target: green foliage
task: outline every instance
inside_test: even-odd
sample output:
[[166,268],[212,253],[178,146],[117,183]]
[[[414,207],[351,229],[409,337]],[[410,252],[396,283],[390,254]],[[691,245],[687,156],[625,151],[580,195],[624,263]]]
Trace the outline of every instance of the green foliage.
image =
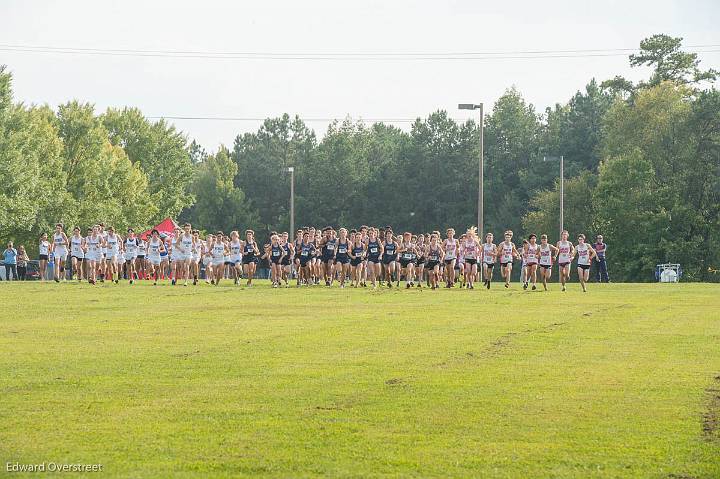
[[121,147],[133,163],[139,166],[148,178],[148,188],[157,207],[156,213],[149,219],[154,223],[168,216],[175,217],[185,208],[193,204],[194,200],[189,190],[192,181],[193,163],[191,153],[202,158],[202,152],[197,151],[197,146],[191,150],[188,146],[185,137],[172,126],[161,120],[153,123],[147,120],[137,108],[125,108],[122,110],[108,109],[101,119],[113,144]]
[[[12,104],[11,76],[0,67],[0,220],[0,237],[26,240],[48,230],[56,220],[86,226],[99,221],[141,228],[167,216],[179,217],[207,230],[254,228],[262,240],[271,230],[290,230],[290,166],[295,168],[295,226],[391,226],[397,231],[427,232],[452,226],[461,231],[477,222],[480,125],[472,121],[458,125],[445,110],[415,120],[409,132],[381,123],[369,125],[348,119],[331,124],[320,141],[297,115],[267,119],[257,131],[236,136],[231,152],[222,146],[212,155],[195,141],[190,142],[165,121],[151,122],[136,108],[110,109],[98,117],[92,105],[75,101],[60,106],[55,114],[48,108]],[[714,270],[720,269],[720,92],[700,86],[716,77],[714,70],[701,70],[696,54],[682,51],[681,39],[659,34],[642,41],[640,51],[629,58],[632,66],[651,66],[651,78],[634,84],[619,75],[599,85],[594,79],[567,101],[538,114],[514,87],[507,90],[487,112],[484,127],[485,229],[498,235],[509,227],[519,238],[544,232],[557,241],[559,208],[559,155],[565,158],[565,225],[572,235],[603,233],[609,246],[608,261],[615,280],[652,280],[655,264],[666,261],[681,262],[688,279],[717,280]]]
[[[596,173],[585,171],[579,175],[564,182],[564,226],[575,236],[579,233],[584,233],[590,240],[594,238],[593,234],[602,231],[596,223],[597,214],[593,199],[597,178]],[[560,214],[560,202],[559,179],[552,190],[544,190],[536,194],[530,201],[530,210],[522,219],[523,230],[537,234],[547,234],[553,244],[559,238],[560,230],[559,218]],[[553,165],[554,169],[558,165]]]
[[216,231],[220,230],[228,234],[233,230],[241,228],[256,228],[259,220],[254,210],[249,206],[244,194],[234,183],[238,168],[231,158],[229,151],[222,146],[215,155],[210,155],[201,163],[197,165],[191,190],[195,193],[197,200],[193,207],[184,214],[183,219],[188,221],[208,231]]
[[648,83],[649,86],[655,86],[664,81],[669,81],[679,84],[695,83],[706,80],[714,80],[717,76],[717,72],[711,69],[704,71],[699,70],[699,61],[697,53],[688,53],[681,50],[682,38],[658,34],[640,41],[640,52],[629,56],[631,66],[649,65],[655,69]]

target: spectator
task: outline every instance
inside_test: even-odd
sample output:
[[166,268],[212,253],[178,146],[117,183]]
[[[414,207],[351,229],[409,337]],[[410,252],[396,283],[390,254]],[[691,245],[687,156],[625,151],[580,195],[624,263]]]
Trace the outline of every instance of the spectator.
[[9,282],[11,279],[11,273],[14,280],[17,280],[17,250],[14,249],[12,242],[9,242],[7,247],[3,254],[4,259],[5,273],[6,278]]
[[30,260],[23,245],[18,246],[17,261],[17,273],[19,280],[24,281],[26,280],[27,268],[27,262]]
[[609,283],[609,277],[607,267],[606,259],[605,255],[607,246],[603,241],[603,235],[597,235],[596,242],[593,246],[596,252],[595,260],[596,264],[596,281]]

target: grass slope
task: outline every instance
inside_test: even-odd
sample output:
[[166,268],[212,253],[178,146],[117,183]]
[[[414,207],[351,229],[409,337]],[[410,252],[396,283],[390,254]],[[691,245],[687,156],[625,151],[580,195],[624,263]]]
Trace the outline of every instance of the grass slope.
[[586,295],[573,283],[568,292],[530,293],[518,288],[468,291],[311,289],[271,290],[266,282],[253,288],[153,286],[1,283],[5,299],[0,326],[0,476],[6,474],[5,463],[103,463],[103,473],[88,473],[85,477],[235,477],[239,476],[306,477],[314,476],[513,477],[593,478],[597,477],[720,478],[720,302],[717,285],[593,284]]

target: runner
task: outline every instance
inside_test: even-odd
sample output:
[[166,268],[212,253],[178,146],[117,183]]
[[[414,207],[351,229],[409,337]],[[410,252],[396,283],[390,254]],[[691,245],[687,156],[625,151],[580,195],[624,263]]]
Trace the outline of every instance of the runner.
[[265,259],[269,260],[271,268],[271,272],[272,288],[278,288],[282,277],[282,261],[286,254],[286,251],[280,243],[280,237],[276,234],[271,235],[271,242],[266,248]]
[[398,273],[398,287],[401,273],[404,275],[407,289],[411,288],[414,284],[415,260],[417,257],[416,247],[412,240],[412,234],[409,232],[404,232],[402,241],[399,246],[399,256],[400,270]]
[[351,244],[347,236],[348,232],[345,227],[339,229],[339,237],[336,244],[336,253],[335,258],[337,271],[339,275],[340,287],[344,289],[346,279],[349,275],[350,271],[350,254]]
[[523,289],[527,289],[528,285],[527,283],[528,279],[532,282],[532,290],[536,290],[536,272],[540,254],[539,245],[535,244],[537,238],[535,234],[531,234],[528,238],[528,243],[525,247],[526,267],[526,282]]
[[[170,261],[172,249],[172,241],[170,236],[163,233],[159,235],[159,239],[163,244],[163,248],[160,249],[160,274],[158,279],[157,275],[153,275],[155,279],[155,283],[159,279],[163,279],[169,274],[170,266]],[[155,265],[151,265],[153,267],[153,271]]]
[[385,235],[385,240],[383,243],[383,248],[382,263],[385,270],[385,279],[386,279],[388,288],[392,288],[393,274],[395,271],[395,267],[398,255],[397,244],[394,239],[392,231],[386,228]]
[[426,247],[425,235],[420,233],[417,237],[416,247],[417,255],[416,264],[417,288],[421,288],[427,274],[425,267],[427,259],[425,255]]
[[281,245],[285,251],[285,255],[283,257],[281,262],[282,270],[282,280],[284,281],[286,289],[289,286],[288,281],[292,274],[292,268],[294,256],[295,249],[293,244],[289,240],[289,235],[287,232],[283,232],[281,236]]
[[148,262],[146,259],[147,247],[147,243],[142,237],[138,237],[138,242],[137,255],[135,263],[135,268],[139,279],[149,279],[148,268]]
[[439,235],[431,234],[429,243],[426,249],[425,255],[427,258],[426,270],[427,268],[430,280],[430,286],[432,290],[437,290],[440,277],[440,262],[444,255],[442,248],[438,243]]
[[84,242],[84,238],[82,237],[80,228],[76,226],[73,230],[73,234],[70,239],[71,249],[71,271],[72,269],[71,280],[76,273],[77,275],[78,282],[83,281]]
[[193,286],[197,285],[200,275],[200,263],[203,253],[204,243],[200,237],[198,230],[192,230],[193,243],[190,262],[189,271],[193,278]]
[[48,237],[47,233],[42,233],[39,242],[39,272],[41,281],[45,281],[47,278],[47,268],[51,247]]
[[553,245],[549,244],[547,234],[542,234],[541,237],[539,265],[541,269],[540,272],[544,290],[547,291],[547,281],[550,279],[552,271],[553,258],[557,253],[558,249]]
[[578,243],[576,248],[577,258],[577,271],[583,292],[587,292],[586,284],[589,279],[590,267],[594,258],[597,253],[589,244],[585,242],[585,234],[578,234]]
[[202,262],[204,269],[205,283],[210,285],[213,278],[212,263],[213,259],[212,254],[212,246],[214,242],[214,235],[208,234],[203,244],[202,255]]
[[558,262],[560,280],[562,287],[562,291],[566,291],[566,284],[569,280],[570,274],[570,265],[572,262],[575,255],[575,249],[572,243],[568,241],[569,234],[567,230],[563,230],[561,233],[561,240],[556,243],[557,250],[555,258]]
[[382,243],[377,236],[377,230],[373,228],[369,232],[367,247],[367,265],[373,289],[377,287],[377,283],[380,278],[381,270],[380,265],[381,261],[380,259],[383,254],[383,247]]
[[482,263],[484,279],[484,284],[488,290],[491,284],[493,270],[498,253],[498,248],[493,242],[494,237],[492,233],[486,233],[486,240],[483,246],[482,255],[483,253],[483,259]]
[[102,251],[103,239],[99,233],[99,228],[97,225],[92,228],[90,235],[85,239],[85,256],[88,270],[87,273],[89,283],[95,285],[97,281],[97,277],[100,272],[100,265],[103,261]]
[[458,251],[458,243],[454,236],[456,231],[452,228],[448,228],[446,232],[447,236],[442,245],[445,252],[444,262],[445,266],[445,270],[446,288],[450,288],[454,287],[455,279],[455,269]]
[[235,285],[238,285],[243,271],[242,250],[242,243],[239,237],[239,231],[232,231],[230,235],[230,241],[228,245],[229,253],[226,263],[229,263],[230,273],[233,279]]
[[523,239],[522,245],[521,256],[521,281],[523,284],[523,288],[526,289],[528,285],[527,270],[527,259],[526,248],[529,243],[527,239]]
[[121,256],[121,252],[122,238],[115,233],[114,227],[110,226],[107,231],[106,244],[106,263],[107,261],[106,270],[106,274],[112,283],[118,284],[119,280],[118,261]]
[[501,273],[502,276],[505,281],[505,288],[509,288],[511,280],[511,276],[513,267],[513,260],[518,259],[520,255],[517,250],[514,243],[512,241],[513,233],[510,229],[504,232],[504,241],[499,246]]
[[210,246],[212,253],[212,275],[211,284],[219,285],[220,281],[224,277],[225,261],[225,257],[229,254],[229,250],[223,239],[223,233],[219,231],[213,238],[213,242]]
[[357,288],[361,283],[364,287],[364,262],[366,254],[366,246],[363,242],[363,237],[362,233],[355,233],[352,237],[352,247],[350,251],[351,263],[350,262],[353,274],[353,279],[352,286]]
[[136,262],[138,257],[139,247],[139,242],[132,228],[128,228],[127,233],[127,237],[124,244],[125,256],[124,254],[126,273],[130,285],[134,284],[134,280],[136,276]]
[[178,274],[184,281],[183,286],[187,286],[190,273],[190,265],[193,260],[193,252],[195,239],[193,235],[191,223],[185,223],[179,235],[179,239],[176,243],[178,250],[177,254],[178,264],[175,269]]
[[300,252],[299,267],[300,265],[298,288],[302,285],[309,286],[310,284],[314,284],[312,278],[312,263],[313,253],[315,249],[315,242],[310,240],[310,232],[308,231],[303,232],[302,240],[300,244]]
[[65,281],[65,264],[67,256],[69,242],[67,237],[63,230],[63,225],[58,222],[53,238],[52,250],[54,261],[54,278],[55,282],[60,282],[61,279]]
[[246,239],[243,243],[242,256],[243,271],[247,278],[246,286],[251,287],[257,266],[256,255],[259,256],[260,252],[254,237],[255,232],[249,229],[245,231]]
[[476,227],[472,227],[467,230],[465,241],[461,245],[462,250],[461,252],[465,261],[465,286],[469,289],[474,289],[474,283],[477,273],[477,262],[480,246],[476,234]]
[[166,256],[167,254],[165,243],[161,238],[158,229],[153,229],[151,233],[151,237],[148,242],[147,251],[147,259],[150,265],[150,275],[153,279],[153,285],[156,286],[158,279],[161,275],[161,269],[163,261],[162,256],[164,251]]

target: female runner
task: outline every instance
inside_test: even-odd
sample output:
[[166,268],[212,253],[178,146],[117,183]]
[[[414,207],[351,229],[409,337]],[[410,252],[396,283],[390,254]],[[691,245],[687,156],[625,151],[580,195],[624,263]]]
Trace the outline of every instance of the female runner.
[[451,288],[454,286],[455,278],[455,268],[457,260],[458,247],[458,243],[454,236],[456,231],[452,228],[448,228],[446,232],[447,237],[443,242],[443,248],[445,252],[444,262],[445,266],[445,270],[446,288]]
[[246,239],[243,245],[242,253],[243,253],[242,259],[243,269],[247,279],[247,286],[251,288],[257,264],[256,261],[256,255],[259,256],[260,251],[254,238],[254,231],[249,229],[245,231]]
[[547,282],[551,276],[553,260],[552,259],[557,252],[557,248],[554,246],[548,243],[548,239],[547,234],[542,234],[541,237],[539,266],[541,267],[540,273],[543,285],[544,291],[547,291]]
[[289,240],[289,235],[287,232],[283,232],[281,238],[281,245],[285,251],[285,255],[283,257],[281,262],[282,270],[282,279],[285,283],[285,287],[289,286],[288,282],[290,277],[292,273],[292,268],[294,253],[294,245]]
[[200,237],[198,229],[192,231],[193,240],[193,244],[192,248],[190,264],[189,269],[191,274],[193,278],[193,285],[196,286],[200,275],[200,262],[202,257],[203,247],[203,242]]
[[84,238],[82,237],[80,228],[76,226],[73,230],[73,234],[70,239],[71,253],[71,266],[73,275],[77,274],[78,283],[83,280],[84,242]]
[[363,241],[363,237],[362,233],[357,233],[353,236],[352,247],[349,254],[351,258],[351,266],[353,273],[353,287],[357,288],[360,284],[365,285],[363,280],[364,266],[364,261],[366,253],[366,246]]
[[230,241],[228,246],[229,254],[230,271],[235,285],[239,284],[241,274],[242,274],[243,265],[241,252],[242,250],[242,243],[239,238],[239,231],[232,231],[230,235]]
[[223,236],[222,232],[217,232],[213,239],[213,242],[210,247],[212,252],[212,275],[211,284],[218,285],[220,281],[224,276],[225,262],[225,258],[229,253],[229,249],[227,245],[223,240]]
[[427,258],[427,263],[426,267],[430,280],[432,290],[436,290],[438,287],[440,272],[440,262],[444,255],[442,248],[438,243],[439,236],[433,233],[430,238],[429,244],[427,245],[425,255]]
[[301,245],[303,240],[303,236],[306,231],[303,229],[299,229],[296,233],[294,244],[294,264],[296,275],[297,282],[297,286],[301,285],[300,284],[300,259]]
[[539,247],[536,243],[537,238],[535,234],[531,234],[528,238],[528,243],[525,247],[526,263],[526,281],[524,289],[527,289],[527,282],[528,280],[532,282],[532,290],[536,290],[536,274],[537,266],[540,254]]
[[121,253],[122,238],[115,233],[114,227],[110,226],[107,231],[106,246],[107,255],[106,258],[107,265],[106,266],[106,275],[112,283],[118,284],[119,280],[118,260],[119,260]]
[[315,244],[314,239],[311,241],[309,231],[303,232],[302,240],[300,244],[300,253],[299,264],[300,268],[299,273],[299,280],[298,287],[302,284],[308,285],[313,284],[312,275],[312,260],[315,249]]
[[176,273],[179,273],[179,277],[184,280],[184,286],[187,286],[190,273],[190,265],[192,261],[194,242],[194,238],[192,232],[192,228],[190,223],[185,223],[179,237],[179,241],[175,244],[179,247],[178,256],[178,265],[176,268]]
[[406,290],[414,286],[414,280],[415,260],[417,257],[416,247],[412,240],[412,234],[409,232],[405,232],[402,237],[402,241],[399,246],[399,255],[400,271],[398,271],[398,287],[401,273],[404,275],[406,283]]
[[337,264],[337,269],[340,276],[339,280],[341,288],[344,288],[346,279],[349,275],[350,271],[350,254],[351,244],[347,236],[347,229],[343,227],[339,231],[339,238],[337,239],[336,248],[335,260]]
[[274,233],[271,237],[271,243],[267,246],[265,259],[269,260],[271,268],[271,279],[273,288],[278,288],[282,277],[282,260],[286,255],[286,251],[282,246],[278,235]]
[[[159,235],[159,239],[163,242],[163,247],[160,251],[160,269],[159,267],[160,276],[153,275],[156,283],[158,279],[164,279],[168,273],[170,262],[169,260],[172,248],[171,238],[168,236]],[[155,270],[154,265],[151,265],[153,270]]]
[[577,259],[577,271],[583,292],[587,292],[586,284],[589,280],[590,266],[594,257],[596,256],[596,252],[589,244],[585,242],[585,234],[578,234],[578,243],[576,247]]
[[504,232],[504,241],[498,246],[500,258],[501,274],[505,282],[505,288],[509,288],[513,266],[513,260],[519,258],[519,254],[512,240],[513,233],[510,229]]
[[137,256],[135,262],[135,268],[138,275],[138,279],[145,279],[149,277],[147,272],[148,268],[148,264],[146,260],[147,246],[147,242],[142,237],[138,237]]
[[99,228],[97,225],[92,228],[91,234],[86,238],[85,245],[86,250],[85,255],[88,270],[87,273],[89,283],[95,285],[97,280],[97,276],[99,272],[99,265],[103,262],[102,251],[103,239],[99,234]]
[[416,265],[417,287],[421,288],[427,274],[425,270],[426,259],[425,252],[426,247],[425,235],[421,233],[417,237],[416,248],[417,254]]
[[67,237],[63,230],[63,225],[58,222],[53,238],[52,252],[54,259],[54,277],[55,283],[65,279],[65,264],[67,256],[69,242]]
[[43,233],[40,238],[39,243],[39,266],[40,280],[45,281],[47,273],[47,268],[50,252],[51,246],[48,237],[47,233]]
[[569,280],[570,274],[570,265],[572,262],[575,255],[575,249],[572,243],[568,241],[569,234],[567,230],[563,230],[561,234],[561,239],[556,243],[557,251],[555,259],[557,259],[559,270],[559,274],[562,287],[562,291],[566,291],[566,284]]
[[[383,250],[382,263],[385,269],[385,279],[386,279],[388,288],[392,288],[393,274],[395,272],[395,268],[398,252],[397,247],[397,243],[395,242],[393,234],[391,230],[386,230],[385,235],[385,240],[383,244]],[[398,283],[399,281],[399,272],[398,274]]]
[[377,287],[377,282],[380,278],[380,259],[383,254],[383,247],[382,243],[377,236],[377,230],[373,228],[369,232],[367,247],[367,265],[373,289]]
[[133,228],[128,228],[127,233],[127,237],[124,244],[125,254],[125,259],[126,272],[129,284],[133,285],[136,273],[136,264],[139,248],[139,244],[138,239],[135,235]]
[[462,253],[465,260],[465,273],[464,275],[467,289],[474,289],[474,283],[477,273],[477,262],[480,246],[476,234],[476,227],[472,227],[467,230],[465,240],[461,243],[462,247]]
[[154,280],[153,285],[157,285],[158,278],[161,276],[161,271],[163,260],[163,252],[165,252],[165,257],[167,257],[165,242],[161,239],[159,231],[157,229],[153,229],[151,233],[151,237],[148,241],[147,252],[147,257],[150,267],[150,276]]
[[493,242],[494,235],[491,233],[487,233],[485,242],[482,249],[483,258],[482,263],[484,279],[484,284],[488,290],[491,284],[493,270],[498,252],[498,248]]

